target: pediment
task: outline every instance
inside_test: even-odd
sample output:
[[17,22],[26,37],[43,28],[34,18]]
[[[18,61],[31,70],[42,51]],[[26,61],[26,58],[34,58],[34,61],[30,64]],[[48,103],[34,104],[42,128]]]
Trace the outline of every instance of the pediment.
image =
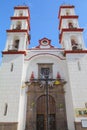
[[50,39],[43,37],[45,38],[40,39],[39,42],[39,46],[35,47],[38,48],[54,48],[51,44],[51,40]]

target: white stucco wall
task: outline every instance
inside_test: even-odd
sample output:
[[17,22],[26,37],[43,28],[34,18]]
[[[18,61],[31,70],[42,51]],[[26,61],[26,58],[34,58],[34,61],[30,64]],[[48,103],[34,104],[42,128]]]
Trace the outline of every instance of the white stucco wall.
[[[0,71],[0,122],[18,122],[19,104],[20,102],[20,91],[22,79],[23,63],[23,55],[4,55]],[[5,104],[5,103],[9,104],[8,105],[7,114],[8,115],[4,116]],[[13,70],[11,73],[11,65],[13,62]]]
[[53,78],[55,79],[57,75],[57,73],[58,71],[63,78],[64,78],[63,65],[63,60],[64,62],[65,58],[64,59],[60,52],[57,51],[59,50],[55,51],[53,48],[53,50],[48,51],[50,50],[45,51],[47,50],[42,50],[36,51],[38,50],[34,51],[34,50],[29,51],[29,52],[25,59],[26,63],[27,70],[26,75],[26,80],[30,80],[29,79],[33,70],[34,74],[34,75],[37,80],[38,76],[38,63],[53,63]]
[[[87,54],[68,54],[67,57],[67,63],[69,78],[70,86],[72,97],[74,112],[75,115],[75,109],[78,108],[85,108],[85,104],[87,101],[87,81],[86,83],[87,79]],[[86,118],[87,120],[87,117],[76,117],[74,114],[75,118],[75,121],[79,121],[78,122],[82,120],[80,119],[84,119]],[[78,67],[78,63],[79,61],[79,65]],[[79,71],[79,67],[80,65],[80,69]]]
[[22,9],[18,10],[20,9],[15,9],[14,12],[14,16],[19,16],[19,13],[22,12],[23,14],[23,16],[28,16],[28,9]]

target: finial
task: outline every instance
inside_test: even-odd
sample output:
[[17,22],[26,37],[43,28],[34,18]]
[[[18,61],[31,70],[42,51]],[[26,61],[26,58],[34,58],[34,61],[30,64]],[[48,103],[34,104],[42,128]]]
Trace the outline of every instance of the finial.
[[58,71],[57,74],[57,78],[56,76],[57,79],[61,79],[60,73]]
[[30,77],[30,81],[32,81],[34,78],[34,74],[33,70]]

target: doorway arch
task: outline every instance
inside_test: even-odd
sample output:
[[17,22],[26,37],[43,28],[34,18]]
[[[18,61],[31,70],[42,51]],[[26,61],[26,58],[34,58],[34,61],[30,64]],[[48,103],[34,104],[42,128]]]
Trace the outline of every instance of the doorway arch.
[[[48,109],[47,111],[47,96],[46,98],[47,95],[43,95],[41,96],[37,99],[36,110],[36,130],[47,130],[47,120],[48,122],[48,126],[49,130],[56,130],[56,104],[54,98],[52,96],[48,95]],[[47,112],[48,111],[48,115]]]

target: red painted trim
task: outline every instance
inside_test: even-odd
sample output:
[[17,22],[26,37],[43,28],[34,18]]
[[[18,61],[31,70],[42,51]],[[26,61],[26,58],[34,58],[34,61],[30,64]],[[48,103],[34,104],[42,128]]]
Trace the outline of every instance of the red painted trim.
[[11,20],[20,20],[25,19],[29,19],[29,16],[13,16],[12,15]]
[[65,19],[78,19],[78,16],[77,15],[73,15],[71,16],[61,16],[60,18],[59,25],[59,29],[60,31],[62,20]]
[[10,30],[6,30],[6,32],[12,33],[13,32],[17,32],[15,33],[20,32],[24,32],[28,33],[28,30],[23,30],[25,29],[19,30],[14,29]]
[[[40,39],[39,42],[39,46],[35,47],[38,48],[40,48],[40,46],[45,46],[49,45],[51,47],[49,48],[54,48],[51,44],[51,40],[47,38],[43,37],[45,38]],[[42,43],[45,39],[48,43],[47,45],[43,45]]]
[[56,55],[48,53],[39,53],[41,54],[37,54],[27,59],[24,60],[27,61],[28,61],[35,57],[41,56],[44,55],[42,56],[49,55],[54,56],[61,60],[66,60]]
[[61,8],[59,8],[58,19],[60,19],[60,16]]
[[81,28],[64,28],[63,27],[62,32],[69,32],[74,31],[81,32],[85,29]]
[[74,8],[76,6],[70,5],[72,6],[68,5],[62,5],[61,7],[60,5],[59,12],[58,18],[60,18],[60,13],[62,8]]
[[41,46],[41,44],[45,39],[47,41],[50,46],[51,40],[50,39],[43,37],[45,38],[40,39],[39,42]]
[[14,7],[14,9],[29,9],[29,7],[27,6],[18,6]]
[[8,54],[22,54],[26,55],[26,51],[4,51],[1,53],[5,55]]
[[87,50],[74,50],[76,51],[71,50],[67,50],[63,53],[66,55],[66,54],[70,54],[83,53],[87,53]]
[[60,8],[74,8],[76,6],[72,5],[61,5]]
[[83,32],[84,29],[82,28],[71,28],[73,29],[69,28],[64,28],[66,29],[63,28],[60,35],[59,36],[59,40],[61,44],[61,42],[63,33],[66,32]]
[[71,16],[67,15],[69,16],[65,15],[67,16],[61,16],[61,19],[65,18],[64,19],[70,18],[68,19],[78,18],[78,15],[69,15]]
[[29,19],[30,21],[30,10],[28,8],[28,13]]

